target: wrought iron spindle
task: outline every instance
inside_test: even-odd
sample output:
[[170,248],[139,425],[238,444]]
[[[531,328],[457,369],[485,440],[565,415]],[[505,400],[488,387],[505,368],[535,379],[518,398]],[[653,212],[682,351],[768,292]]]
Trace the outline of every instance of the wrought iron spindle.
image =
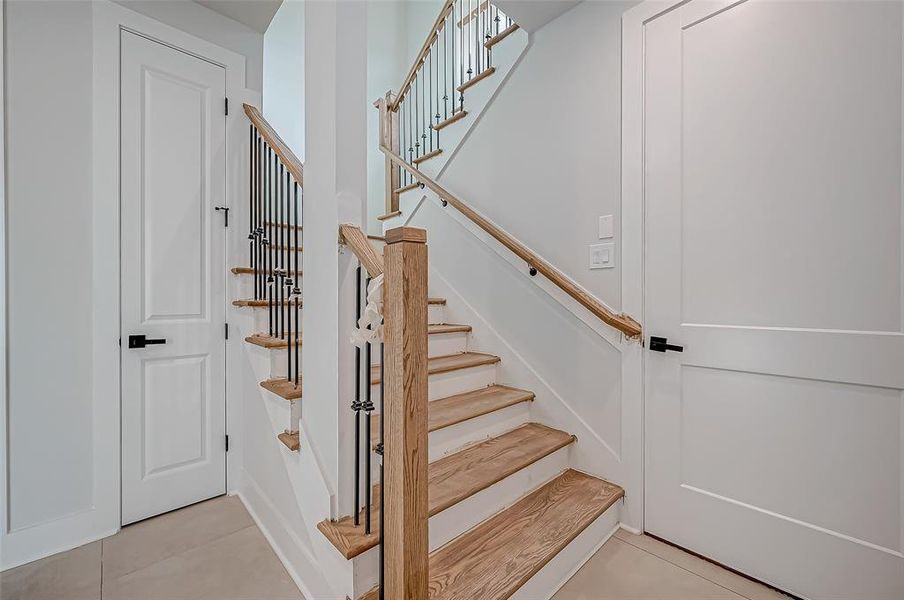
[[[355,526],[360,526],[360,497],[361,443],[360,437],[361,427],[361,386],[362,382],[361,348],[356,345],[355,352],[355,398],[352,404],[352,409],[355,413],[354,427],[355,431],[355,456],[354,495],[354,520]],[[355,323],[356,327],[361,315],[361,268],[360,263],[356,269],[356,302]]]
[[[371,375],[372,345],[369,340],[365,346],[365,400],[363,408],[364,412],[364,431],[365,441],[364,445],[365,459],[364,473],[365,477],[364,491],[365,495],[365,534],[370,534],[372,529],[372,484],[371,473],[372,465],[371,414],[375,408],[372,399],[372,379]],[[365,281],[364,292],[366,298],[371,280],[368,276]]]
[[273,169],[272,152],[268,143],[267,147],[267,176],[266,197],[267,213],[264,225],[267,231],[267,287],[266,291],[267,297],[269,325],[269,336],[274,337],[274,313],[273,309],[274,261],[273,251],[274,247],[273,240],[274,240],[272,227],[273,213]]
[[299,284],[301,269],[299,262],[299,255],[302,245],[299,241],[301,223],[300,214],[303,209],[303,188],[301,191],[302,197],[299,205],[299,184],[296,180],[294,184],[295,200],[295,218],[294,222],[295,226],[295,273],[294,273],[295,285],[293,291],[294,298],[295,328],[294,334],[295,338],[294,355],[295,371],[294,383],[297,388],[300,382],[300,344],[301,340],[300,313],[300,302],[301,290]]

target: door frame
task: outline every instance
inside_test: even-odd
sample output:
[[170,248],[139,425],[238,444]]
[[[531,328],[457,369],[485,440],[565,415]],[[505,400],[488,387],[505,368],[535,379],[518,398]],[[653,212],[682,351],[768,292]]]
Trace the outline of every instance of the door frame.
[[[241,207],[242,192],[247,186],[247,169],[243,167],[248,138],[241,103],[259,101],[258,95],[245,89],[245,57],[111,2],[98,2],[93,5],[94,34],[93,47],[93,220],[94,234],[93,263],[93,372],[95,407],[96,461],[96,488],[95,501],[106,530],[116,532],[121,526],[121,349],[119,345],[121,308],[120,253],[120,33],[125,30],[222,66],[226,72],[226,92],[231,104],[226,120],[226,206]],[[241,422],[241,396],[230,391],[237,389],[235,375],[230,375],[232,358],[231,340],[226,340],[226,431],[230,438],[230,450],[226,463],[226,493],[237,490],[242,460],[236,450],[241,447],[241,428],[231,424]],[[240,247],[227,229],[225,259],[227,266]],[[234,286],[226,284],[227,295]],[[227,304],[227,319],[231,313]]]
[[[622,240],[621,257],[622,279],[622,309],[629,314],[636,315],[645,327],[644,252],[645,245],[644,226],[645,208],[644,187],[644,29],[647,22],[689,1],[685,0],[647,0],[624,12],[622,17],[621,134],[621,215]],[[624,391],[626,404],[639,407],[634,418],[625,423],[624,438],[631,441],[634,458],[632,462],[634,475],[635,489],[631,490],[634,502],[631,507],[632,525],[637,527],[636,534],[645,530],[645,495],[646,411],[645,388],[646,359],[645,342],[642,341],[633,360],[637,367],[625,371]]]

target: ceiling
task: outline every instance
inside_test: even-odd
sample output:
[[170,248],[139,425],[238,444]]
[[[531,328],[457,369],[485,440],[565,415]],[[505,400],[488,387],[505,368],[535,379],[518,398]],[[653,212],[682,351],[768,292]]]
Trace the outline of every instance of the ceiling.
[[193,0],[199,4],[218,13],[241,23],[260,33],[264,33],[283,0]]

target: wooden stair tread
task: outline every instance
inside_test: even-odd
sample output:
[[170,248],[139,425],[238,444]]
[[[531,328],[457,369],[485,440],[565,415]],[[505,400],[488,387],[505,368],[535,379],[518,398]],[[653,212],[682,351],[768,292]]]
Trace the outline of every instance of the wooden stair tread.
[[[569,468],[553,480],[431,554],[429,561],[429,599],[434,600],[459,600],[477,598],[484,600],[502,600],[508,598],[619,499],[623,497],[624,491],[618,486]],[[378,598],[375,588],[362,597],[368,600]]]
[[[429,402],[428,407],[428,433],[447,427],[524,402],[532,401],[535,396],[533,392],[496,384],[478,390],[466,392]],[[380,414],[372,414],[371,421],[372,439],[375,445],[379,442]]]
[[495,73],[496,67],[489,67],[477,75],[457,87],[457,91],[462,92],[475,85],[479,82],[489,77]]
[[[259,271],[250,267],[238,266],[240,267],[233,267],[231,270],[232,273],[236,275],[254,275],[261,271]],[[295,271],[292,276],[298,277],[302,277],[303,275],[302,271]],[[273,272],[269,270],[264,272],[268,274]]]
[[[419,187],[421,185],[417,182],[416,182],[403,186],[395,190],[395,194],[401,194]],[[397,214],[401,214],[400,212]]]
[[291,252],[303,252],[303,246],[295,247],[291,246],[279,245],[275,245],[271,246],[278,252],[284,252],[287,250]]
[[[509,432],[440,459],[428,465],[428,513],[432,516],[498,482],[510,475],[570,444],[575,440],[575,436],[535,423],[529,423]],[[359,527],[355,527],[353,517],[348,516],[335,522],[327,520],[318,524],[318,528],[348,560],[377,545],[379,536],[379,508],[377,494],[372,513],[372,533],[364,535],[363,516]]]
[[261,382],[259,386],[287,400],[296,400],[302,398],[302,385],[295,386],[294,382],[289,381],[285,378],[280,378],[276,379],[269,379]]
[[418,165],[441,154],[444,151],[441,149],[436,149],[421,156],[416,158],[412,161],[414,165]]
[[[471,352],[462,352],[462,353],[428,358],[428,375],[443,373],[479,366],[498,363],[501,359],[497,356],[483,353]],[[376,384],[380,382],[380,373],[379,364],[371,367],[371,380],[372,384]]]
[[[258,300],[248,299],[233,300],[233,305],[237,307],[265,308],[269,307],[268,301],[264,299]],[[274,305],[280,305],[295,307],[295,300],[290,301],[284,300],[281,302],[274,302]],[[302,302],[299,302],[299,307],[302,307]]]
[[440,298],[430,297],[432,298],[428,298],[428,305],[445,305],[447,302],[445,298]]
[[264,228],[272,226],[277,228],[290,229],[294,229],[303,230],[303,225],[297,225],[285,223],[272,222],[268,221],[264,224]]
[[290,451],[298,451],[300,446],[299,432],[290,433],[288,432],[283,432],[277,436],[280,442],[284,444]]
[[377,220],[386,220],[402,215],[401,211],[396,210],[377,217]]
[[488,40],[484,44],[485,48],[489,49],[519,29],[519,26],[514,23],[509,26]]
[[467,332],[471,332],[473,328],[469,325],[457,324],[444,324],[428,324],[428,335],[432,335],[450,333]]
[[468,111],[464,110],[460,110],[452,115],[452,116],[436,124],[433,128],[435,131],[439,131],[452,124],[462,119],[468,115]]
[[[256,333],[245,338],[246,342],[268,349],[287,348],[290,340],[293,336],[289,333],[284,340],[277,336],[271,336],[265,333]],[[301,340],[301,336],[295,336],[294,339],[300,346]]]

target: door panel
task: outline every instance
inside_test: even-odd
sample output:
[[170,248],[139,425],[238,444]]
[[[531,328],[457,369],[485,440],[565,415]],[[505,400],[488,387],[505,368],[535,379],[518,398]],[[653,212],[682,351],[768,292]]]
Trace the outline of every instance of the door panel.
[[[214,207],[225,200],[225,119],[222,106],[225,95],[224,68],[128,32],[122,32],[122,143],[122,428],[123,524],[225,493],[225,341],[222,336],[225,319],[225,233]],[[166,343],[131,349],[126,342],[131,334],[143,334],[152,339],[164,339]]]
[[904,336],[902,332],[902,8],[900,2],[793,2],[754,0],[738,3],[694,0],[647,23],[645,35],[645,329],[684,347],[684,353],[646,353],[645,522],[651,532],[805,598],[904,598]]

